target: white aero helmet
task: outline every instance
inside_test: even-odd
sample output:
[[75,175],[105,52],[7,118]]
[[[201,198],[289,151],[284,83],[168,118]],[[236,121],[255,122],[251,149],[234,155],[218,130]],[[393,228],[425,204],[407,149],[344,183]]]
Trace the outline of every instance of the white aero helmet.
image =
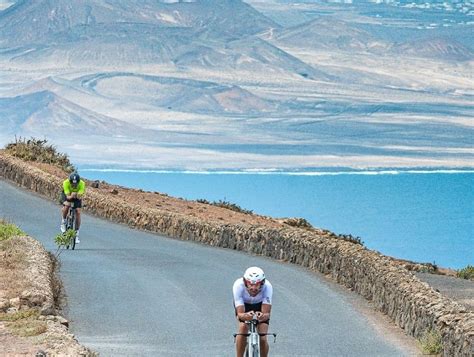
[[262,287],[265,282],[265,276],[264,272],[261,268],[257,267],[249,267],[245,272],[243,277],[245,285],[251,284],[252,285],[260,283]]

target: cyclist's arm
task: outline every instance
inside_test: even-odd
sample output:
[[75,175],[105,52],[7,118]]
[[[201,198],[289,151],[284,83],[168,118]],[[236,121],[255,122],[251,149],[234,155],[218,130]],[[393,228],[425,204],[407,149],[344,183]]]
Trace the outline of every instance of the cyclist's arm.
[[253,311],[245,313],[245,307],[246,306],[242,305],[236,307],[236,311],[237,315],[239,321],[248,321],[252,319],[253,315]]
[[71,199],[72,197],[72,191],[71,186],[68,179],[63,182],[63,189],[65,196],[66,194],[67,199]]
[[262,322],[264,321],[268,321],[270,319],[271,309],[272,305],[268,304],[262,303],[261,312],[258,317],[258,320]]
[[271,283],[267,281],[264,287],[262,305],[261,309],[261,313],[258,317],[259,321],[266,321],[270,319],[273,290]]
[[82,198],[82,197],[85,193],[85,182],[81,180],[78,185],[77,199],[78,198]]
[[246,313],[245,310],[244,300],[242,295],[243,293],[243,289],[244,289],[241,282],[241,279],[237,279],[234,283],[233,288],[233,299],[236,312],[238,320],[240,321],[244,321],[251,320],[252,316],[252,314],[250,313]]

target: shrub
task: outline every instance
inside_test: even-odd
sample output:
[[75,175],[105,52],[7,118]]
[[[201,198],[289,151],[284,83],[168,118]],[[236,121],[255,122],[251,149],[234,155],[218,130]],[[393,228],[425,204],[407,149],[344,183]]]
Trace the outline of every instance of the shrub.
[[435,263],[424,263],[414,264],[417,265],[419,267],[417,271],[421,272],[422,273],[427,273],[434,274],[439,273],[438,268],[438,267]]
[[287,218],[282,221],[283,223],[293,227],[305,228],[310,229],[314,227],[305,219],[303,218]]
[[76,235],[76,231],[74,230],[70,229],[65,232],[57,235],[54,239],[55,242],[57,246],[57,251],[56,249],[55,257],[59,259],[59,257],[64,248],[71,245],[72,239],[75,239]]
[[418,342],[420,342],[423,354],[434,355],[441,353],[443,348],[442,343],[442,337],[439,331],[431,330],[427,330],[421,337]]
[[466,267],[461,269],[457,271],[457,277],[465,279],[474,280],[474,266],[468,265]]
[[237,205],[224,200],[222,200],[210,202],[204,199],[199,199],[195,201],[197,202],[216,206],[223,208],[230,209],[230,210],[246,214],[253,214],[253,211],[244,209]]
[[9,239],[14,236],[26,235],[25,234],[21,229],[20,229],[16,226],[5,221],[1,219],[0,220],[0,241],[8,240]]
[[55,242],[58,247],[59,248],[69,246],[73,238],[74,239],[75,239],[76,233],[74,230],[70,229],[64,233],[58,234],[54,239]]
[[362,247],[364,243],[361,238],[362,237],[357,236],[353,236],[350,234],[342,234],[335,236],[339,239],[341,239],[352,243],[362,245]]
[[70,162],[66,154],[57,152],[56,148],[52,145],[47,144],[47,139],[42,140],[34,138],[28,139],[23,139],[20,137],[19,139],[15,138],[15,142],[7,144],[5,147],[6,152],[25,161],[31,161],[45,163],[54,165],[68,172],[72,172],[76,169]]

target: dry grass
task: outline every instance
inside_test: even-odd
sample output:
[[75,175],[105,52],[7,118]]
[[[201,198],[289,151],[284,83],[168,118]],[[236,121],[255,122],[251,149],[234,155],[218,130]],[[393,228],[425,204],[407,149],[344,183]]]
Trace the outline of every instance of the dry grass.
[[12,224],[8,223],[3,220],[0,220],[0,289],[2,297],[7,298],[18,297],[23,290],[26,283],[26,277],[22,272],[26,269],[25,252],[25,246],[23,241],[20,237],[25,234],[17,227]]
[[46,322],[33,319],[27,319],[25,320],[20,320],[16,322],[12,323],[7,323],[6,326],[13,334],[22,337],[27,337],[36,336],[45,333],[47,330],[47,326]]
[[50,164],[70,172],[74,171],[74,167],[69,160],[68,155],[58,152],[54,146],[47,143],[47,140],[42,140],[34,138],[28,139],[23,139],[20,137],[19,139],[15,138],[15,142],[7,144],[5,148],[6,152],[25,161],[29,161]]
[[[25,241],[21,238],[26,234],[17,227],[3,220],[0,220],[0,297],[9,299],[18,297],[28,284],[28,280],[24,272],[27,266],[25,249],[26,249]],[[13,313],[0,313],[0,321],[5,321],[5,327],[13,334],[20,337],[37,336],[47,331],[47,326],[45,322],[38,320],[39,315],[39,311],[35,309],[23,310]]]
[[34,309],[25,310],[19,311],[15,313],[0,313],[0,321],[7,321],[6,326],[8,330],[12,333],[17,336],[24,337],[36,336],[41,334],[47,331],[47,326],[46,322],[38,320],[40,314],[38,310]]
[[41,334],[47,331],[47,326],[46,322],[39,320],[40,312],[36,309],[30,309],[26,310],[22,310],[14,313],[0,313],[0,321],[6,321],[5,327],[13,334],[17,336],[24,337],[36,336]]
[[30,309],[26,310],[22,310],[14,313],[6,313],[0,312],[0,321],[16,322],[17,321],[25,319],[34,318],[38,318],[40,314],[38,310],[36,309]]

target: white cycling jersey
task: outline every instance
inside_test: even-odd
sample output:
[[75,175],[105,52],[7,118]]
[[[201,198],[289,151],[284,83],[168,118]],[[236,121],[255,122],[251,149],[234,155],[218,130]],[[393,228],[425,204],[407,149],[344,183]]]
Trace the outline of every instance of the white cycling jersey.
[[233,295],[234,303],[235,307],[240,306],[246,304],[255,304],[260,303],[267,304],[271,305],[272,299],[273,289],[271,283],[267,280],[265,280],[265,283],[260,291],[256,296],[252,297],[248,292],[246,288],[244,283],[243,278],[239,278],[234,282],[233,287]]

